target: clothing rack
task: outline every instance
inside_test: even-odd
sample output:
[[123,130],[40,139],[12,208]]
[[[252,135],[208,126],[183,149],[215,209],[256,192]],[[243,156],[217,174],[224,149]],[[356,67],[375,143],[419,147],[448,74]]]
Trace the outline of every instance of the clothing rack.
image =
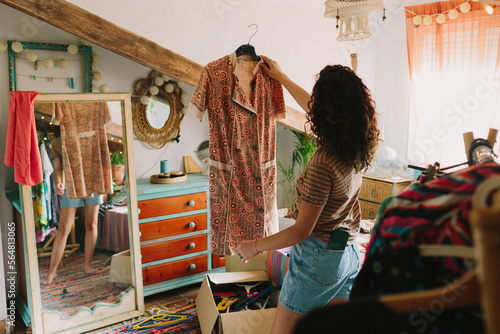
[[[432,301],[439,300],[443,296],[453,294],[456,298],[447,305],[448,308],[481,304],[484,311],[485,326],[488,334],[500,334],[500,287],[498,283],[498,277],[500,277],[500,222],[500,176],[495,176],[488,179],[480,184],[473,195],[473,207],[471,211],[471,224],[474,241],[474,252],[473,256],[477,262],[477,268],[465,275],[454,283],[444,287],[424,291],[403,293],[382,296],[378,299],[396,313],[410,313],[429,305]],[[438,249],[433,249],[433,255],[438,256]],[[445,253],[449,252],[449,248],[445,248]],[[466,251],[465,256],[472,255]]]
[[[471,212],[471,221],[473,230],[474,242],[477,251],[478,275],[478,279],[480,287],[481,304],[483,308],[485,315],[486,326],[488,334],[500,334],[500,286],[497,281],[500,275],[500,177],[494,177],[485,181],[479,186],[474,195],[474,206]],[[489,202],[487,198],[492,198]]]

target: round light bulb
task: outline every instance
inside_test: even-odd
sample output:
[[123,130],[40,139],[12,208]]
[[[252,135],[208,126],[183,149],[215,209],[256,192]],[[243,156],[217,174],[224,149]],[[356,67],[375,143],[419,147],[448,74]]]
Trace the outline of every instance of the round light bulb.
[[490,15],[491,15],[495,12],[494,11],[493,7],[489,5],[485,5],[484,8],[486,12]]
[[17,42],[12,43],[11,47],[14,52],[18,53],[22,52],[24,47],[23,46],[21,43],[16,41]]
[[453,20],[458,18],[459,14],[457,10],[456,9],[452,9],[448,14],[449,18]]
[[7,41],[1,40],[0,43],[0,51],[6,51],[8,49],[8,45]]
[[32,50],[28,52],[26,56],[28,61],[34,62],[38,59],[38,55],[33,51]]
[[149,105],[148,104],[150,100],[151,99],[147,96],[145,95],[141,97],[140,100],[141,104],[145,105]]
[[428,15],[424,17],[423,20],[424,25],[428,25],[432,24],[433,20],[431,16]]
[[462,13],[466,13],[470,11],[471,7],[470,3],[466,2],[460,5],[460,10]]
[[62,59],[58,60],[58,63],[57,63],[60,68],[64,69],[68,67],[69,65],[69,61],[66,59]]
[[93,72],[92,79],[95,81],[100,81],[102,79],[102,75],[101,73],[96,71],[97,72]]
[[44,59],[43,62],[43,66],[48,69],[52,68],[54,64],[53,60],[51,59]]
[[97,54],[93,54],[92,59],[93,63],[97,64],[101,63],[102,58],[101,57],[101,56]]
[[171,83],[167,83],[165,86],[165,91],[168,93],[172,93],[174,90],[174,85]]
[[164,79],[161,77],[156,77],[154,81],[155,85],[160,86],[164,84]]
[[103,84],[99,86],[99,91],[103,93],[109,92],[109,86],[105,84]]
[[170,80],[171,79],[168,75],[164,74],[162,74],[161,77],[163,78],[164,82],[166,82]]
[[150,95],[157,95],[159,92],[159,88],[156,86],[152,86],[149,88],[149,92],[152,94]]
[[72,44],[67,47],[67,49],[68,53],[72,55],[74,55],[78,53],[78,47],[76,45]]
[[184,106],[181,110],[184,115],[186,115],[189,111],[188,112],[188,107]]
[[179,81],[178,83],[177,81],[177,86],[182,89],[185,85],[184,82]]
[[446,16],[443,14],[439,14],[436,19],[436,22],[440,24],[444,23],[446,20]]
[[189,102],[190,98],[190,95],[187,93],[185,92],[181,94],[181,100],[184,104],[185,103]]
[[90,42],[84,39],[80,39],[80,44],[87,46],[90,46],[91,44]]
[[413,23],[418,26],[418,25],[422,24],[422,20],[423,20],[422,16],[418,15],[416,15],[413,19]]

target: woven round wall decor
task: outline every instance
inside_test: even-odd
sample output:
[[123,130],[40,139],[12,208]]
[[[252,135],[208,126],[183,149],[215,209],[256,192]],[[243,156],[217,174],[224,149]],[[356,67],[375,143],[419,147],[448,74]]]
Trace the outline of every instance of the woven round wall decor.
[[[169,142],[174,140],[178,142],[180,135],[180,124],[184,116],[182,111],[183,105],[181,101],[181,97],[182,91],[174,81],[170,80],[158,87],[158,93],[154,96],[158,100],[163,101],[170,106],[170,115],[162,128],[156,128],[151,125],[147,118],[147,105],[142,104],[140,100],[141,96],[150,96],[149,88],[153,85],[155,78],[161,77],[161,73],[155,71],[151,71],[147,78],[137,80],[134,85],[134,90],[132,100],[133,132],[138,138],[147,142],[152,147],[156,149],[161,149]],[[166,92],[164,86],[168,83],[172,84],[175,89],[170,93]]]

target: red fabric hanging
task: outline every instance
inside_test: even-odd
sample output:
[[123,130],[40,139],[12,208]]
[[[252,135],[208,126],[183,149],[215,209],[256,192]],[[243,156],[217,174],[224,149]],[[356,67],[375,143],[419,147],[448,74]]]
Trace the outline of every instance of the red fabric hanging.
[[7,166],[14,166],[15,178],[15,182],[21,184],[31,186],[41,183],[43,179],[43,174],[37,136],[34,112],[34,101],[39,92],[31,91],[14,91],[10,93],[9,116],[6,146],[6,151],[4,161]]

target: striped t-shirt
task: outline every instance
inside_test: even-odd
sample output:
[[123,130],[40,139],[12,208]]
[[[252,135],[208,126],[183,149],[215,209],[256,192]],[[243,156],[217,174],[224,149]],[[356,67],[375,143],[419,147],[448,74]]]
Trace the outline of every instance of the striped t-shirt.
[[336,157],[330,154],[324,148],[319,147],[310,160],[302,173],[297,180],[296,185],[297,198],[292,215],[295,219],[302,202],[304,201],[314,206],[324,206],[323,210],[312,232],[313,235],[328,243],[331,231],[338,228],[342,228],[350,233],[348,244],[352,244],[360,228],[360,207],[358,199],[362,180],[362,173],[356,173],[353,167],[340,160]]

